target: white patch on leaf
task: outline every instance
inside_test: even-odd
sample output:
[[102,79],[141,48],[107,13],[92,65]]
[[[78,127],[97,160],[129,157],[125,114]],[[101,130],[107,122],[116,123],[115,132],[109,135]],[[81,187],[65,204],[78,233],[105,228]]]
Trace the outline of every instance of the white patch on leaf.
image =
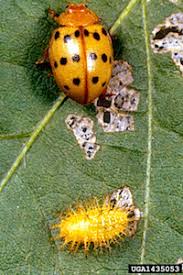
[[108,85],[107,90],[105,94],[96,99],[94,103],[96,108],[98,122],[102,127],[105,132],[113,132],[134,131],[134,121],[133,117],[129,112],[137,111],[139,100],[140,94],[136,90],[129,87],[128,86],[132,84],[133,81],[132,70],[131,66],[125,61],[120,60],[118,61],[114,61],[112,73],[112,76]]
[[106,132],[119,132],[130,131],[134,131],[134,121],[133,116],[132,116],[128,114],[114,112],[108,109],[104,110],[106,111],[98,111],[97,116],[98,121],[99,125],[101,125],[105,133]]
[[183,258],[179,258],[176,263],[177,264],[183,264]]
[[180,3],[180,0],[169,0],[171,3],[176,4]]
[[100,147],[97,143],[96,145],[96,136],[93,130],[93,121],[89,118],[81,116],[75,115],[76,114],[71,114],[66,118],[65,122],[68,128],[72,130],[74,135],[80,146],[80,148],[84,150],[86,159],[88,160],[93,159],[97,151],[98,151]]
[[121,210],[126,209],[128,212],[129,223],[127,228],[126,229],[126,234],[129,236],[133,236],[135,233],[136,232],[138,223],[142,216],[142,212],[140,212],[139,208],[137,208],[134,204],[133,200],[133,196],[129,188],[130,187],[125,186],[125,187],[119,189],[115,191],[111,194],[106,197],[106,202],[105,200],[106,205],[110,205],[114,208],[120,208]]
[[166,18],[165,23],[159,25],[153,30],[151,40],[151,46],[154,52],[157,53],[165,53],[170,52],[172,58],[174,62],[179,68],[183,75],[183,13],[175,13],[177,14],[172,14],[170,17]]

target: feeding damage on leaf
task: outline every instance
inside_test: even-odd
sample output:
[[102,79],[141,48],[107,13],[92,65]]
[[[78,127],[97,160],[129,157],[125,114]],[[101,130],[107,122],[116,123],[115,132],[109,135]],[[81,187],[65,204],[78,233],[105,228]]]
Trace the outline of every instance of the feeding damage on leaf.
[[97,151],[99,150],[100,146],[96,144],[96,136],[93,130],[93,121],[89,118],[80,116],[73,114],[71,114],[66,118],[65,122],[68,128],[72,130],[77,141],[80,146],[80,148],[84,150],[86,159],[88,160],[93,159]]
[[183,258],[179,258],[176,263],[179,264],[183,264]]
[[168,0],[172,3],[174,4],[178,4],[182,1],[180,0]]
[[151,40],[151,45],[155,53],[165,53],[170,52],[172,58],[174,62],[179,68],[183,76],[183,13],[175,13],[177,14],[172,14],[170,17],[166,18],[165,23],[159,25],[153,30]]
[[117,132],[130,131],[134,131],[134,119],[130,112],[136,112],[138,107],[139,101],[139,92],[129,87],[133,82],[132,69],[130,65],[124,61],[120,60],[114,62],[112,73],[112,76],[108,85],[107,88],[106,94],[101,96],[95,100],[95,105],[97,113],[97,118],[99,123],[102,127],[105,132]]
[[[120,60],[118,61],[114,61],[113,65],[112,76],[109,83],[107,87],[106,93],[102,95],[94,101],[94,104],[96,109],[97,115],[96,115],[99,125],[103,128],[104,132],[115,132],[134,131],[134,119],[131,113],[137,111],[140,96],[139,92],[129,86],[133,83],[132,69],[131,66],[125,61]],[[76,115],[70,114],[65,121],[68,128],[72,130],[81,148],[85,151],[85,155],[87,160],[93,159],[100,146],[96,144],[96,137],[93,131],[93,121],[89,118]]]

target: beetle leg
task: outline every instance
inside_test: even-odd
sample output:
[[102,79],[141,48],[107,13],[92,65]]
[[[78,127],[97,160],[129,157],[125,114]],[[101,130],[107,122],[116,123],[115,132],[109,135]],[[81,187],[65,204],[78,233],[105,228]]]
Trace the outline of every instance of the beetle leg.
[[51,18],[58,23],[58,14],[53,10],[49,8],[48,9],[48,13]]
[[106,96],[107,88],[105,88],[100,96],[101,98],[105,98]]
[[48,63],[49,65],[49,56],[48,49],[50,48],[47,47],[44,51],[42,55],[36,62],[37,65],[45,64]]
[[54,74],[50,71],[48,74],[48,78],[52,77],[53,75]]

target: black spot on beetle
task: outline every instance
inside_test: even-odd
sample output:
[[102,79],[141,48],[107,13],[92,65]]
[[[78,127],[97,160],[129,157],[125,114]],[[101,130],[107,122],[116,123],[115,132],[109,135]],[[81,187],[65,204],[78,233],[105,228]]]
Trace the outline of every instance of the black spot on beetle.
[[69,87],[66,85],[64,85],[64,89],[69,90]]
[[112,58],[110,56],[109,61],[110,65],[112,62]]
[[107,36],[107,32],[103,27],[102,29],[102,33],[106,36]]
[[96,53],[90,53],[89,55],[90,59],[95,60],[97,59],[97,57]]
[[99,40],[100,40],[100,36],[98,32],[94,32],[93,35],[94,39]]
[[79,86],[80,82],[80,79],[78,78],[74,78],[73,80],[73,84],[77,86]]
[[61,65],[66,65],[67,61],[67,58],[63,57],[61,57],[60,62]]
[[55,36],[54,35],[55,40],[59,38],[60,34],[59,31],[56,31]]
[[72,57],[73,62],[79,62],[80,60],[80,56],[77,54],[76,54],[73,56]]
[[102,60],[104,63],[107,62],[107,58],[108,59],[106,54],[104,52],[101,56]]
[[80,32],[81,31],[77,30],[75,32],[75,36],[77,39],[80,35]]
[[99,79],[99,77],[97,76],[93,77],[92,76],[92,80],[93,84],[94,84],[98,83]]
[[58,66],[57,62],[55,60],[54,65],[54,67],[57,68]]
[[84,34],[85,36],[89,36],[89,31],[86,29],[84,29]]
[[106,81],[102,83],[102,87],[104,87],[106,85]]
[[71,39],[70,35],[65,35],[64,38],[64,43],[68,43]]

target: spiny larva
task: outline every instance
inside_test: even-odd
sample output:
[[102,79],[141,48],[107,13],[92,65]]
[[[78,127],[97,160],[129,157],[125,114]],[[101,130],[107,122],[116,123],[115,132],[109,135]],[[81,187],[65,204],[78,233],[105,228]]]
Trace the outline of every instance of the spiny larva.
[[70,209],[65,212],[65,214],[61,214],[58,223],[53,225],[52,229],[57,231],[56,236],[54,239],[63,241],[63,246],[68,246],[69,250],[75,252],[77,251],[79,246],[83,246],[86,254],[91,245],[95,248],[109,248],[111,244],[117,242],[125,237],[129,237],[135,234],[139,220],[140,220],[141,214],[140,210],[133,205],[133,198],[130,190],[127,186],[119,189],[106,197],[102,203],[95,198],[90,202],[84,204],[81,204],[74,209]]
[[52,70],[52,72],[59,88],[61,88],[67,96],[82,104],[86,104],[91,102],[105,91],[112,72],[113,50],[111,37],[108,32],[101,23],[101,21],[98,16],[83,3],[77,4],[72,3],[67,6],[65,11],[59,15],[53,10],[49,9],[48,11],[50,15],[56,22],[59,26],[53,32],[50,41],[47,53],[45,51],[45,57],[36,63],[43,63],[49,56],[49,60]]

